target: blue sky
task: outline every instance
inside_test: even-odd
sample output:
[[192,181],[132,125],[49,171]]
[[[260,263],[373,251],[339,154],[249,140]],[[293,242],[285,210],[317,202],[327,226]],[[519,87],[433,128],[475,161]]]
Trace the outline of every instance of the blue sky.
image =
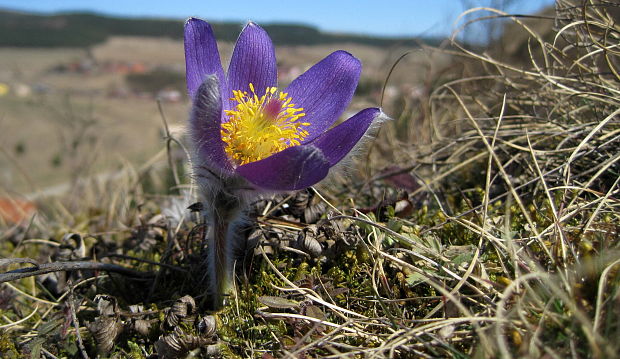
[[[495,3],[501,3],[501,0],[324,0],[299,1],[279,0],[231,0],[225,1],[203,0],[152,0],[148,1],[138,0],[0,0],[0,8],[45,12],[80,10],[88,10],[112,15],[175,18],[181,19],[194,16],[213,21],[222,20],[246,21],[251,20],[261,23],[282,22],[298,22],[313,25],[324,31],[333,32],[359,33],[383,36],[448,35],[454,27],[454,22],[463,9],[463,3],[485,6]],[[547,5],[553,4],[553,0],[512,0],[511,13],[530,14]]]

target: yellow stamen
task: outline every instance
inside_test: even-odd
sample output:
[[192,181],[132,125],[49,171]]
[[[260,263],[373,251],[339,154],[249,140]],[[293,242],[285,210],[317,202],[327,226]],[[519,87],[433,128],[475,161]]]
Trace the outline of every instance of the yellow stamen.
[[296,107],[287,93],[277,91],[275,87],[266,88],[265,94],[260,97],[255,93],[254,85],[250,83],[251,95],[244,91],[234,90],[232,100],[237,103],[232,110],[227,110],[228,122],[223,123],[221,127],[221,137],[226,144],[225,151],[234,163],[241,165],[260,160],[289,147],[299,145],[309,134],[303,127],[311,125],[309,123],[297,121],[304,116],[303,109]]

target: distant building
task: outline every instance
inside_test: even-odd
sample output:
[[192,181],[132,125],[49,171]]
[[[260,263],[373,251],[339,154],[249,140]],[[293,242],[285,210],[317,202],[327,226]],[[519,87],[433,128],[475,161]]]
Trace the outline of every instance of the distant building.
[[35,203],[30,201],[12,198],[4,197],[0,199],[0,220],[6,223],[12,224],[16,224],[21,223],[28,220],[33,216],[37,209]]
[[32,90],[30,86],[26,84],[20,83],[14,85],[14,93],[19,97],[27,97],[31,95],[32,94]]
[[157,98],[164,102],[176,103],[181,101],[182,99],[182,95],[180,91],[172,89],[163,89],[165,90],[160,90],[157,94]]

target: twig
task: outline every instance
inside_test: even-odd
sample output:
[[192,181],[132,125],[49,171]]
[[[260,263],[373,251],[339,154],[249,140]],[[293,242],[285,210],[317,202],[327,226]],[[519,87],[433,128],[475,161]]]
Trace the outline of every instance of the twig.
[[23,278],[40,275],[53,272],[64,271],[89,270],[97,270],[118,273],[129,277],[140,278],[149,278],[153,277],[153,273],[138,271],[117,265],[113,264],[87,261],[65,261],[63,262],[56,262],[41,264],[31,267],[18,269],[3,273],[0,274],[0,283],[17,280]]
[[69,287],[68,302],[71,315],[73,324],[75,328],[76,332],[77,343],[83,358],[85,359],[89,359],[89,357],[84,346],[82,338],[80,332],[79,321],[78,321],[74,302],[73,287],[72,282]]
[[58,358],[48,351],[46,349],[42,348],[41,349],[41,353],[48,357],[52,359],[58,359]]
[[171,142],[175,142],[179,144],[177,140],[171,136],[169,128],[166,117],[163,110],[162,104],[160,99],[157,99],[157,104],[160,115],[164,126],[166,145],[167,158],[169,167],[171,168],[176,187],[178,188],[181,182],[178,173],[177,168],[174,163],[171,154]]
[[404,53],[392,64],[392,65],[384,81],[381,93],[380,106],[383,107],[383,103],[385,94],[385,91],[387,87],[388,82],[393,72],[396,67],[400,62],[402,60],[407,56],[411,54],[412,51],[408,51]]
[[101,259],[106,257],[111,258],[118,258],[132,260],[149,264],[164,267],[176,271],[186,273],[189,271],[180,267],[160,262],[150,260],[142,258],[135,257],[127,255],[113,253],[109,253],[104,255],[100,256]]

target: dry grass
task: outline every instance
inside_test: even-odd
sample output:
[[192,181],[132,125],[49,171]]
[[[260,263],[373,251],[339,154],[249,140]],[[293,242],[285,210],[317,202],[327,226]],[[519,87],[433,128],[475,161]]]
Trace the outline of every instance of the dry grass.
[[[174,300],[188,293],[202,302],[199,226],[188,212],[171,210],[170,201],[181,196],[160,195],[163,188],[176,184],[168,171],[154,170],[149,163],[138,170],[128,166],[123,175],[108,183],[85,185],[72,201],[56,201],[42,218],[37,218],[27,227],[9,227],[3,236],[7,257],[30,257],[44,261],[47,254],[77,259],[78,244],[67,242],[66,232],[84,232],[86,256],[154,273],[156,279],[139,281],[111,274],[73,273],[69,286],[55,293],[48,286],[31,278],[4,285],[0,295],[2,315],[0,349],[26,354],[36,350],[78,357],[80,348],[57,344],[58,339],[82,335],[86,351],[94,357],[96,332],[86,330],[83,322],[97,320],[95,293],[118,297],[119,307],[112,312],[124,321],[124,335],[114,338],[113,355],[139,357],[153,353],[157,337],[180,341],[206,358],[211,349],[207,343],[218,343],[220,353],[225,357],[504,358],[618,358],[620,327],[618,211],[620,130],[619,28],[612,15],[617,9],[612,3],[590,0],[579,6],[560,0],[555,36],[547,42],[518,18],[508,18],[530,37],[525,58],[516,54],[499,60],[488,54],[461,48],[456,42],[449,52],[463,60],[426,82],[421,99],[408,99],[396,107],[404,113],[380,132],[359,175],[332,178],[331,183],[307,194],[269,198],[255,205],[256,224],[247,230],[251,241],[238,265],[237,296],[217,315],[217,336],[206,336],[196,323],[204,313],[172,329],[166,326]],[[127,306],[138,303],[150,306],[139,317],[152,323],[148,334],[137,332]],[[70,287],[77,304],[66,305]],[[480,10],[484,14],[507,16],[494,10]],[[161,210],[169,215],[166,221],[158,222]],[[61,310],[78,314],[74,321]]]

